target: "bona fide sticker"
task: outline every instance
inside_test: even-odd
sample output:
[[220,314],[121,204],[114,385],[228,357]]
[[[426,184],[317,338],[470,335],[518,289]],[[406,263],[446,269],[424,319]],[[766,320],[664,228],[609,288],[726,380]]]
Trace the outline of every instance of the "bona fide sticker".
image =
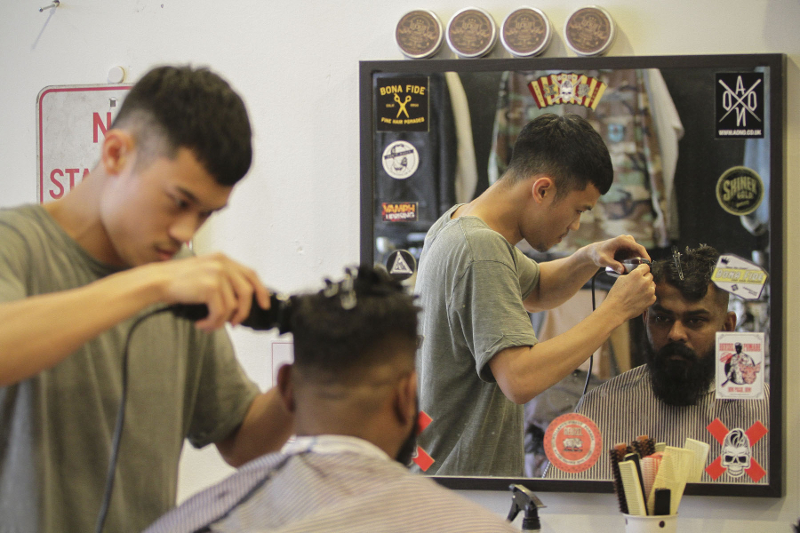
[[389,176],[395,179],[407,179],[416,172],[419,164],[419,155],[417,150],[413,145],[406,141],[399,140],[391,143],[386,147],[382,155],[382,160],[383,168]]
[[592,467],[599,458],[602,447],[602,440],[600,432],[592,420],[582,415],[575,413],[567,413],[556,418],[548,426],[544,439],[544,446],[547,457],[554,466],[563,471],[574,473],[582,472]]

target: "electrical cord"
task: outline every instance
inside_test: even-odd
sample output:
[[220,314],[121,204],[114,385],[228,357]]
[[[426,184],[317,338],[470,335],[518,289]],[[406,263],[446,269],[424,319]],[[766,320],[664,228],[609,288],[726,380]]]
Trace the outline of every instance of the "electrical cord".
[[[596,278],[600,273],[605,271],[603,269],[599,269],[592,277],[591,282],[592,312],[596,310],[595,283]],[[593,351],[589,359],[589,365],[587,374],[583,390],[581,396],[585,395],[588,389],[589,382],[592,374],[594,353]]]
[[162,307],[149,312],[137,318],[132,325],[127,336],[122,357],[122,387],[117,417],[113,436],[111,452],[103,497],[94,533],[102,533],[110,505],[114,482],[116,469],[124,422],[128,383],[128,357],[130,342],[134,331],[144,320],[161,313],[173,310],[173,307]]

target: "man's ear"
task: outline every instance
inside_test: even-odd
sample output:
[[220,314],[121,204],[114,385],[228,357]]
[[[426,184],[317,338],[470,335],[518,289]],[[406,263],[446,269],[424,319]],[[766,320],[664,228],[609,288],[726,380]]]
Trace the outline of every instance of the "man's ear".
[[554,180],[548,176],[541,176],[536,178],[535,178],[531,186],[531,192],[533,200],[538,203],[541,203],[547,199],[551,199],[555,197],[556,190]]
[[107,132],[104,139],[101,152],[101,163],[107,175],[115,175],[120,174],[125,167],[133,158],[135,149],[135,142],[131,134],[123,130],[117,129],[112,129]]
[[277,386],[279,394],[284,405],[288,412],[293,413],[295,412],[295,406],[293,386],[291,377],[292,369],[292,365],[286,364],[279,368],[277,379]]
[[736,323],[737,319],[735,312],[728,311],[726,316],[723,325],[722,331],[730,332],[735,330]]
[[396,386],[394,406],[394,410],[400,424],[405,426],[416,422],[417,404],[417,376],[416,371],[412,371],[410,374],[400,379]]

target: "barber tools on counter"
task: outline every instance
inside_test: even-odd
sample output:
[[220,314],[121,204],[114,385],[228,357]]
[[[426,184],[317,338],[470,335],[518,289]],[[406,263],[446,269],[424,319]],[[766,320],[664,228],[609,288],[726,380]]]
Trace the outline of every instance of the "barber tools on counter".
[[619,501],[619,507],[625,518],[625,533],[646,533],[655,532],[672,533],[676,532],[678,507],[687,482],[696,482],[700,480],[709,450],[709,444],[687,438],[683,448],[666,446],[643,434],[629,444],[619,443],[610,450],[614,488]]

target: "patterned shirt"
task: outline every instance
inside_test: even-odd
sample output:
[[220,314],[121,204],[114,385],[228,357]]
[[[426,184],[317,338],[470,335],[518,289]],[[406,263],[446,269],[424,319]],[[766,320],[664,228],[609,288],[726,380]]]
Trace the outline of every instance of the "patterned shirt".
[[145,533],[206,531],[215,532],[251,531],[293,533],[315,531],[359,533],[432,531],[451,532],[512,532],[516,530],[499,516],[422,476],[412,474],[371,443],[354,437],[323,435],[314,437],[301,437],[286,445],[280,453],[270,454],[250,462],[225,481],[194,496],[151,526]]
[[[575,411],[593,420],[600,430],[603,450],[608,450],[621,441],[629,443],[641,435],[647,435],[670,446],[683,447],[687,437],[708,443],[710,447],[706,467],[716,462],[722,451],[720,441],[730,429],[739,428],[746,432],[760,422],[766,427],[769,422],[769,387],[765,383],[765,398],[761,400],[716,400],[713,387],[693,406],[670,406],[655,397],[650,382],[650,374],[645,364],[610,380],[588,393],[578,404]],[[753,466],[745,474],[735,479],[722,465],[722,474],[714,480],[705,470],[700,482],[751,483],[768,484],[769,456],[769,433],[751,443]],[[581,473],[567,473],[550,465],[545,477],[559,479],[585,479],[610,480],[612,476],[608,453],[603,453],[594,466]],[[710,431],[708,427],[716,418],[723,424],[716,423]],[[765,472],[759,476],[760,468]]]

